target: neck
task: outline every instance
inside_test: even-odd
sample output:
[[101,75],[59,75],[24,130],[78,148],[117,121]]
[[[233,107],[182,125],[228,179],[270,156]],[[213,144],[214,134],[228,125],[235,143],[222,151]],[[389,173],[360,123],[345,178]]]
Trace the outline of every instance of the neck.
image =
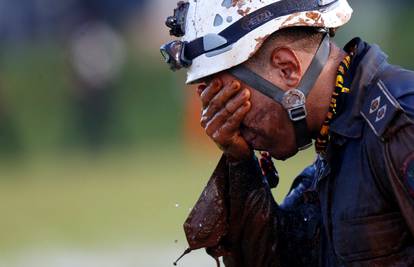
[[329,110],[330,103],[335,85],[336,82],[337,72],[339,65],[346,55],[346,52],[345,52],[333,43],[331,43],[331,51],[328,63],[322,72],[314,87],[309,95],[307,100],[308,118],[308,127],[312,137],[316,138],[321,128],[324,121]]

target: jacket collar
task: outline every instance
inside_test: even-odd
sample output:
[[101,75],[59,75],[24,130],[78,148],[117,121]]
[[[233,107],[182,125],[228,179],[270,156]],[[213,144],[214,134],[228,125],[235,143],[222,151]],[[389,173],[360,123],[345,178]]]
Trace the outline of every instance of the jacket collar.
[[369,45],[361,40],[360,38],[355,38],[345,46],[344,50],[349,53],[349,52],[354,51],[355,55],[348,73],[352,80],[350,94],[344,95],[341,109],[339,114],[332,123],[330,129],[335,134],[348,138],[357,138],[361,137],[363,124],[363,119],[360,114],[360,111],[368,88],[378,74],[383,70],[387,63],[387,55],[376,45]]

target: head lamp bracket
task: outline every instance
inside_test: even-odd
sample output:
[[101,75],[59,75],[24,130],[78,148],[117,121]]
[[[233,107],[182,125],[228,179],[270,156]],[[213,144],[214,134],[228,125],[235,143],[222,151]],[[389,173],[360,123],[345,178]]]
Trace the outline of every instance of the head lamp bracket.
[[186,19],[189,8],[190,3],[182,1],[181,1],[177,3],[177,8],[174,9],[174,15],[167,18],[165,22],[166,26],[170,28],[170,35],[172,36],[181,37],[185,35]]

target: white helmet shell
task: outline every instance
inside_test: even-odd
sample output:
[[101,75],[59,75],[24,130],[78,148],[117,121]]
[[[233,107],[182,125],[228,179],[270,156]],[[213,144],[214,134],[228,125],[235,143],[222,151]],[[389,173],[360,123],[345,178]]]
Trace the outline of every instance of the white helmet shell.
[[[187,83],[195,82],[200,79],[238,65],[248,60],[258,50],[269,35],[283,28],[299,26],[304,26],[326,28],[337,28],[345,24],[350,20],[353,10],[346,0],[313,0],[318,2],[320,6],[317,10],[293,13],[278,17],[267,22],[243,36],[230,46],[219,53],[209,54],[204,54],[193,59],[191,67],[188,68],[187,77]],[[255,11],[277,2],[290,1],[295,2],[297,0],[190,0],[185,27],[185,34],[181,41],[191,42],[198,38],[210,35],[217,35],[230,26]]]

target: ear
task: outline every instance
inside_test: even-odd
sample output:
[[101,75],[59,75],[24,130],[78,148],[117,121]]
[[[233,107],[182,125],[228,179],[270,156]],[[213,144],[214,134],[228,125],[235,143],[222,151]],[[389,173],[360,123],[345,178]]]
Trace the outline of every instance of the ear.
[[289,88],[295,88],[299,85],[302,75],[302,71],[300,62],[295,52],[291,48],[287,47],[280,47],[275,49],[274,49],[271,55],[271,65],[275,68],[275,72],[279,77],[280,81]]

